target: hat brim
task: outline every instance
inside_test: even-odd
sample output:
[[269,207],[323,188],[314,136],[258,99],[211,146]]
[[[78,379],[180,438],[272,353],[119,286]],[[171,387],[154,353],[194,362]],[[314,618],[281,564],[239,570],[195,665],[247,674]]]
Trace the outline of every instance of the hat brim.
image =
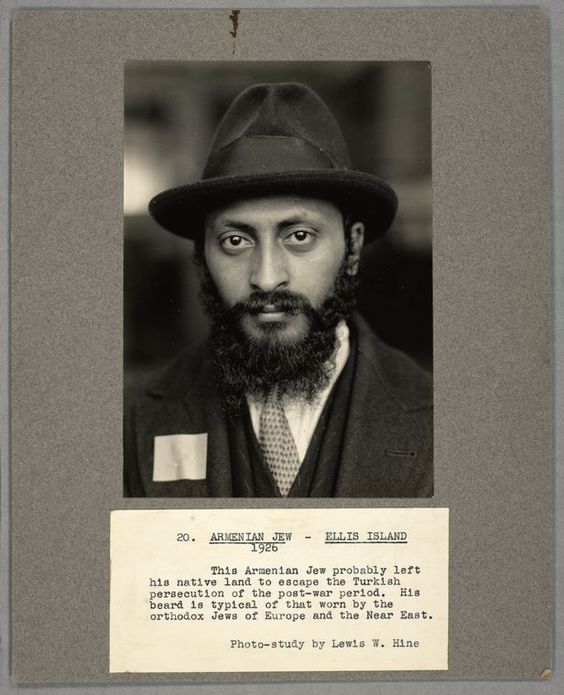
[[397,207],[397,197],[392,188],[378,177],[363,172],[344,170],[304,170],[242,176],[217,177],[166,190],[154,197],[149,204],[149,212],[158,223],[169,231],[179,236],[194,240],[203,234],[205,216],[212,210],[238,200],[268,195],[283,195],[290,194],[317,198],[329,201],[365,225],[365,243],[373,240],[385,232],[393,221]]

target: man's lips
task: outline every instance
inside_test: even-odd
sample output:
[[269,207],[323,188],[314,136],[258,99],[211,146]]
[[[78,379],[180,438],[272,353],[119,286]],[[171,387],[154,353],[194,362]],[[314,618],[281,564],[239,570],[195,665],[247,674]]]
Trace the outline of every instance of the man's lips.
[[240,319],[250,318],[259,323],[287,322],[298,315],[308,313],[309,304],[305,299],[279,292],[275,292],[270,296],[260,296],[256,294],[251,295],[246,301],[238,303],[234,308],[234,316]]
[[288,312],[284,311],[279,305],[271,304],[265,305],[255,314],[258,320],[264,322],[274,322],[283,320],[287,316]]

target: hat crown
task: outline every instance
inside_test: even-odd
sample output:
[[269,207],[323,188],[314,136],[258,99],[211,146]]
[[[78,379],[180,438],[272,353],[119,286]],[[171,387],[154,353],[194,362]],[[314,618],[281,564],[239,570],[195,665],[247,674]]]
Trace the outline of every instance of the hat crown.
[[[325,103],[312,89],[303,84],[287,82],[288,83],[256,84],[246,89],[234,100],[221,121],[211,145],[203,178],[217,176],[216,160],[221,152],[251,138],[263,138],[263,147],[255,149],[255,155],[260,159],[269,152],[268,144],[273,155],[278,154],[275,138],[291,138],[300,151],[317,149],[317,155],[311,164],[313,168],[349,169],[350,165],[349,153],[338,123]],[[316,158],[321,152],[324,156],[324,163],[320,165]],[[260,167],[268,163],[263,161],[255,163]]]
[[348,150],[338,123],[324,101],[311,88],[299,83],[285,82],[253,85],[241,93],[229,107],[214,136],[201,180],[166,190],[156,195],[149,203],[149,212],[162,226],[176,234],[190,238],[201,238],[208,211],[233,201],[254,197],[278,195],[307,196],[329,201],[343,210],[350,211],[365,224],[367,241],[384,232],[392,222],[397,205],[397,198],[392,188],[373,174],[352,170]]

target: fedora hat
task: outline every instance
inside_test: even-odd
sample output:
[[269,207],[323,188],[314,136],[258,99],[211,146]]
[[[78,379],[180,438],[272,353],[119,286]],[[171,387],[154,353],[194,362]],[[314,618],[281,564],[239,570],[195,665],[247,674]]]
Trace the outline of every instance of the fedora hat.
[[393,220],[397,206],[397,199],[392,187],[376,176],[351,169],[348,149],[336,120],[327,106],[310,87],[298,83],[277,83],[273,84],[256,84],[243,91],[233,102],[225,114],[215,134],[200,181],[166,190],[155,196],[149,203],[149,212],[160,225],[179,236],[195,239],[203,232],[204,218],[208,211],[236,200],[269,195],[295,194],[327,200],[365,224],[365,241],[370,241],[386,231]]

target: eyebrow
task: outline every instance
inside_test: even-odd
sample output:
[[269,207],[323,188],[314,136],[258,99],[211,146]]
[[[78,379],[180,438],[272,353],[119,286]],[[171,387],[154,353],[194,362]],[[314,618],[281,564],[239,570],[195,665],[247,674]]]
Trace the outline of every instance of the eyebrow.
[[227,219],[222,221],[218,225],[217,223],[213,225],[216,229],[216,231],[223,231],[223,228],[227,227],[232,228],[236,230],[249,233],[253,233],[256,229],[251,225],[245,223]]
[[279,230],[283,229],[286,227],[291,226],[297,224],[315,224],[316,220],[309,218],[305,216],[299,216],[288,218],[280,222],[279,222],[277,226]]

